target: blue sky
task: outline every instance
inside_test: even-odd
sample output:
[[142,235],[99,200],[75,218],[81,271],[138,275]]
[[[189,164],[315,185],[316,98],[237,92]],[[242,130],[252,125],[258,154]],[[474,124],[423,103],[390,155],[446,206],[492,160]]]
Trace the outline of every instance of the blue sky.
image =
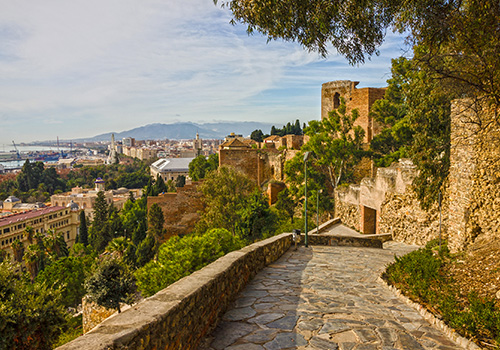
[[126,130],[147,124],[187,121],[204,123],[223,120],[262,121],[280,125],[299,118],[302,122],[319,118],[321,83],[342,79],[360,81],[359,87],[383,87],[390,73],[390,59],[404,54],[404,39],[389,32],[379,56],[358,67],[349,66],[346,60],[334,52],[326,59],[304,50],[297,44],[278,41],[269,42],[258,33],[248,36],[243,25],[231,26],[229,12],[214,5],[212,0],[157,1],[153,0],[46,0],[37,2],[24,0],[0,0],[2,10],[0,14],[0,145],[57,138],[68,139],[92,136],[106,132]]

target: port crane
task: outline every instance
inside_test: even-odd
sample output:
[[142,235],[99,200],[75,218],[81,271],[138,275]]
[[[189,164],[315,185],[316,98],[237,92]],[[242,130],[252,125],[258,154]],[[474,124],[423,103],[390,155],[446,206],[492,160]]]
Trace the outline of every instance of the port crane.
[[18,150],[14,141],[12,141],[17,157],[18,160],[22,159],[21,158],[19,150]]

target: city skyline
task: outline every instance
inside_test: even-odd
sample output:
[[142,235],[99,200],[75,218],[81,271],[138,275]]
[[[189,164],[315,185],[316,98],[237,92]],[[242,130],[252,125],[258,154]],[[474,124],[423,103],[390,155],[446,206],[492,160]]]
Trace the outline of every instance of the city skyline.
[[255,121],[282,124],[299,119],[303,122],[320,117],[320,92],[322,83],[334,80],[360,81],[359,87],[382,87],[390,76],[390,60],[405,53],[404,38],[389,32],[379,55],[356,68],[349,65],[344,58],[333,53],[325,60],[316,53],[309,53],[297,44],[278,41],[269,41],[258,33],[248,36],[244,25],[230,25],[230,12],[214,5],[212,0],[197,0],[175,3],[149,0],[144,2],[94,1],[77,1],[67,2],[53,0],[38,4],[26,1],[4,2],[0,16],[0,106],[0,144],[7,144],[59,138],[66,139],[89,137],[108,132],[117,132],[152,123],[235,121]]

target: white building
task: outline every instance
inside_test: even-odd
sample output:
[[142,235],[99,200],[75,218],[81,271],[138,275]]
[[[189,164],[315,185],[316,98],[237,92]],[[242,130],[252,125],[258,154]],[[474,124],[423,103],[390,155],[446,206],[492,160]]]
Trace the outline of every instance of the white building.
[[165,182],[169,180],[176,180],[178,176],[182,175],[188,178],[189,172],[189,163],[195,158],[169,158],[165,159],[160,159],[152,164],[150,167],[150,171],[153,178],[156,179],[159,174]]

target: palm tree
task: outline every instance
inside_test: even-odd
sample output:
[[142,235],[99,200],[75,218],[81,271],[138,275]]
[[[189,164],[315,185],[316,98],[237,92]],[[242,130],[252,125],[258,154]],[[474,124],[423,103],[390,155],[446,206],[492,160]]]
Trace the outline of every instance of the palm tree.
[[118,237],[116,238],[115,238],[109,242],[106,248],[106,251],[111,253],[116,252],[119,258],[122,258],[124,254],[130,243],[130,240],[124,237]]
[[28,246],[24,255],[24,260],[29,273],[30,273],[31,281],[33,283],[40,270],[40,264],[42,260],[43,255],[42,251],[37,244],[33,244]]
[[18,239],[15,239],[11,246],[13,251],[15,261],[20,262],[18,263],[22,262],[24,253],[24,246],[22,242]]
[[62,234],[61,233],[57,234],[54,230],[50,230],[45,238],[45,244],[49,252],[57,257],[67,256],[68,255],[68,251],[66,243]]
[[28,241],[30,245],[33,244],[34,232],[35,232],[32,226],[27,226],[24,231],[26,235]]

